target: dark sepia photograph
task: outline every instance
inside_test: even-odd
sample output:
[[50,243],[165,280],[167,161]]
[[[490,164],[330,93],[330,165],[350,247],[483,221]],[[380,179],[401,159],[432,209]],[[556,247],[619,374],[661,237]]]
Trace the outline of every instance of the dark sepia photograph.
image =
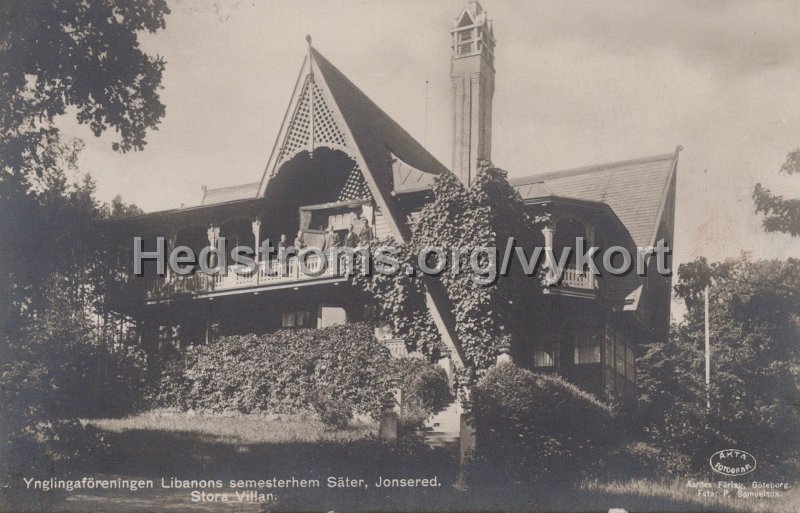
[[800,58],[800,2],[793,0],[560,1],[550,0],[0,0],[0,512],[18,513],[556,512],[795,513],[800,511]]

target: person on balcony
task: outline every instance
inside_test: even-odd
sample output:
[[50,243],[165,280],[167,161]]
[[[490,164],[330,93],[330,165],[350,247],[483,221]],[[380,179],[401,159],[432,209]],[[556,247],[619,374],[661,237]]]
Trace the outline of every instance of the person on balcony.
[[353,224],[350,224],[347,233],[345,237],[345,247],[352,248],[356,248],[359,243],[359,236],[355,233]]
[[281,233],[279,242],[277,243],[277,247],[278,257],[280,258],[282,254],[284,254],[289,245],[288,242],[286,234],[282,234]]
[[359,235],[359,244],[366,246],[372,241],[373,237],[373,232],[368,220],[365,217],[363,220],[363,227]]
[[341,241],[338,233],[334,229],[332,225],[330,225],[327,230],[324,237],[323,244],[321,249],[325,252],[329,252],[335,248],[341,247]]
[[293,244],[297,252],[298,252],[307,247],[307,245],[304,241],[304,235],[302,230],[298,231],[298,232]]

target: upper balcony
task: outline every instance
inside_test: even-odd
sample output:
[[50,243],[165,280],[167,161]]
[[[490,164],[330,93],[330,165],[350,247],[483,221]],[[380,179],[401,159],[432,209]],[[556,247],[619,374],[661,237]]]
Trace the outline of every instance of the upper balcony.
[[579,273],[575,267],[564,267],[561,279],[557,285],[546,287],[544,291],[547,294],[552,294],[575,297],[596,298],[599,290],[598,281],[594,275],[586,269],[583,273]]
[[[277,258],[266,258],[262,242],[270,240],[273,248],[303,247],[319,251],[337,247],[363,246],[376,237],[385,236],[390,229],[383,214],[369,199],[355,199],[307,205],[286,204],[286,208],[269,207],[256,203],[229,202],[124,220],[113,226],[115,242],[111,257],[116,259],[117,272],[109,286],[109,299],[120,308],[134,309],[143,303],[161,302],[179,297],[204,297],[253,291],[269,288],[288,288],[320,283],[344,281],[348,279],[337,265],[331,265],[329,251],[323,259],[313,251],[305,256],[302,265],[293,257],[282,265]],[[134,236],[141,237],[142,251],[151,254],[162,251],[166,260],[177,247],[196,258],[191,274],[179,274],[167,269],[166,276],[157,274],[154,260],[144,262],[144,277],[131,276],[133,261],[125,264],[132,254],[130,243]],[[226,266],[226,257],[234,248],[244,246],[261,257],[254,270],[241,266]],[[200,258],[212,269],[220,259],[225,272],[204,274],[199,267]]]
[[[576,267],[575,254],[578,250],[578,239],[583,239],[587,246],[592,247],[597,243],[598,235],[593,224],[574,216],[563,213],[553,220],[552,225],[548,226],[542,230],[545,246],[553,249],[554,254],[560,258],[567,249],[571,252],[557,285],[546,287],[544,293],[549,294],[588,298],[597,298],[599,287],[598,279],[587,268],[580,272]],[[549,277],[554,280],[554,267],[557,262],[549,262]]]
[[564,269],[561,284],[561,286],[574,289],[587,290],[596,290],[598,287],[597,281],[593,273],[587,271],[581,274],[579,274],[577,269],[573,267],[568,267]]
[[210,274],[201,272],[185,275],[172,275],[168,277],[151,281],[146,288],[146,301],[157,302],[180,296],[196,296],[205,297],[274,288],[282,288],[321,283],[338,282],[347,280],[347,257],[341,254],[337,263],[328,251],[323,257],[312,253],[305,256],[302,265],[298,258],[288,258],[284,266],[278,259],[259,262],[257,268],[250,270],[244,266],[229,266],[225,272]]

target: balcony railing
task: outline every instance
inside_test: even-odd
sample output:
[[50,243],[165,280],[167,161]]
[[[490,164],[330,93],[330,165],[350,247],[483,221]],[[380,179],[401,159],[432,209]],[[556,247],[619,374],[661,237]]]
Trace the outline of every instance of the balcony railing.
[[594,274],[586,270],[581,274],[579,274],[577,269],[572,267],[566,267],[563,272],[560,284],[561,286],[579,289],[593,290],[597,288],[597,282]]
[[386,346],[389,350],[392,357],[397,358],[406,358],[408,355],[408,353],[404,340],[399,338],[393,338],[389,339],[385,339],[384,342]]
[[151,300],[160,299],[182,294],[199,294],[220,291],[330,279],[345,276],[347,271],[347,257],[342,255],[338,264],[327,254],[324,260],[318,255],[308,254],[303,259],[305,265],[300,265],[298,258],[288,259],[283,266],[279,260],[261,261],[255,269],[250,271],[244,266],[229,266],[225,273],[209,274],[199,272],[189,275],[173,275],[169,280],[158,280],[152,283],[147,292],[147,298]]

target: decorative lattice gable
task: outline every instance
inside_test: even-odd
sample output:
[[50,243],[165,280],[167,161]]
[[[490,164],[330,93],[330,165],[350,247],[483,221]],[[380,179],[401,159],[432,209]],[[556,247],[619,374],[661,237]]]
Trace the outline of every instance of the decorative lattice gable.
[[347,145],[345,136],[337,121],[334,113],[328,105],[321,88],[316,84],[312,75],[308,75],[305,80],[300,97],[290,122],[289,127],[280,150],[276,170],[284,163],[301,151],[313,152],[314,148],[322,146],[347,151]]
[[356,163],[352,170],[351,170],[339,195],[338,201],[347,201],[359,199],[372,199],[372,197],[368,186],[358,165]]

